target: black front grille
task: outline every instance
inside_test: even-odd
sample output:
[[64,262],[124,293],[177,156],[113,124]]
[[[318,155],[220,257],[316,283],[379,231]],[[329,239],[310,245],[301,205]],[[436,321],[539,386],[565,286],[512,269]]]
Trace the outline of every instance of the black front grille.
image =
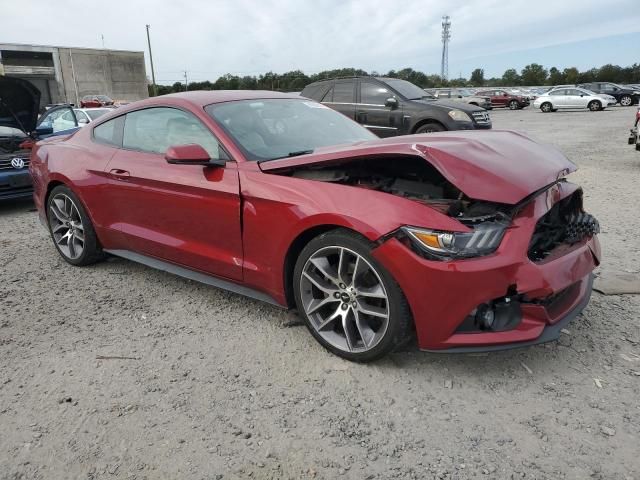
[[491,123],[490,116],[488,112],[484,111],[473,111],[472,115],[474,119],[477,124],[487,124]]
[[0,158],[0,170],[9,170],[16,169],[12,164],[12,160],[15,158],[21,158],[23,165],[20,169],[28,168],[29,164],[29,156],[16,155],[14,156],[5,156],[2,158]]
[[578,190],[570,196],[557,203],[542,217],[538,220],[529,246],[528,255],[532,261],[541,261],[561,245],[571,245],[579,242],[585,238],[599,233],[599,223],[594,217],[583,210],[582,191]]

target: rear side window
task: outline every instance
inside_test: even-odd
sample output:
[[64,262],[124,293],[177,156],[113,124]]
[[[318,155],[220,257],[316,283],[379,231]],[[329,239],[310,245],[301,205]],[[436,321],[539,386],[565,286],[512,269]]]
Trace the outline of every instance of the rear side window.
[[549,93],[549,95],[554,96],[565,96],[567,91],[566,89],[558,89]]
[[108,121],[99,125],[93,129],[93,134],[94,140],[100,143],[112,146],[120,147],[119,134],[119,130],[118,126],[122,121],[122,117],[120,117]]
[[352,82],[339,82],[335,83],[333,90],[333,103],[354,103],[354,90],[355,82],[351,81]]
[[127,113],[125,122],[123,137],[123,147],[129,149],[151,153],[162,154],[171,146],[194,144],[202,146],[209,154],[211,159],[220,159],[220,146],[213,134],[195,117],[191,114],[174,108],[162,107],[156,107]]

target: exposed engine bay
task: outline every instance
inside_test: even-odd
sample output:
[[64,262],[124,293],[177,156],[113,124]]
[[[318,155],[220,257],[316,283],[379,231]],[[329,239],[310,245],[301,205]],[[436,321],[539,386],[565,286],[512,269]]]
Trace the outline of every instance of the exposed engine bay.
[[303,179],[347,185],[379,191],[423,203],[465,223],[474,223],[511,217],[513,206],[489,202],[471,200],[461,191],[447,180],[439,171],[419,157],[403,157],[398,159],[391,157],[379,157],[377,158],[356,159],[344,164],[313,166],[305,165],[278,172],[281,174]]

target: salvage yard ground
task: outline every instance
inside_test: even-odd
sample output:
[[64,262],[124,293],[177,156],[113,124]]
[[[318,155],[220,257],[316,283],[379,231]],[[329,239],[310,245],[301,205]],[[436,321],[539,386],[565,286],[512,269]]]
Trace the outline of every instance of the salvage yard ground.
[[[350,364],[324,351],[302,326],[293,325],[288,315],[276,308],[116,258],[90,268],[72,268],[59,257],[29,202],[0,206],[0,479],[88,479],[351,478],[640,479],[640,295],[594,296],[588,308],[566,329],[558,343],[487,355],[458,355],[400,352],[372,365]],[[600,220],[604,262],[599,272],[634,274],[640,273],[640,153],[625,143],[635,109],[618,107],[602,112],[565,112],[545,115],[533,109],[493,112],[494,128],[518,129],[561,148],[581,169],[570,178],[584,187],[586,208]]]

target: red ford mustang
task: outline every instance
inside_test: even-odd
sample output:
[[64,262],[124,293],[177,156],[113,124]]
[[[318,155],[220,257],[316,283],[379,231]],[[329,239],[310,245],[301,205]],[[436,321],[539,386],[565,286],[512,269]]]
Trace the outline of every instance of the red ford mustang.
[[466,352],[529,345],[556,339],[561,328],[582,311],[591,296],[592,272],[600,258],[597,221],[583,210],[581,189],[564,179],[576,167],[559,152],[517,133],[505,131],[443,133],[378,139],[364,128],[331,109],[302,97],[268,92],[222,91],[185,93],[152,98],[123,107],[71,135],[42,141],[34,148],[30,167],[34,182],[36,205],[59,253],[69,263],[80,266],[96,262],[108,253],[299,311],[313,336],[327,349],[350,360],[367,361],[383,356],[415,334],[421,350]]

